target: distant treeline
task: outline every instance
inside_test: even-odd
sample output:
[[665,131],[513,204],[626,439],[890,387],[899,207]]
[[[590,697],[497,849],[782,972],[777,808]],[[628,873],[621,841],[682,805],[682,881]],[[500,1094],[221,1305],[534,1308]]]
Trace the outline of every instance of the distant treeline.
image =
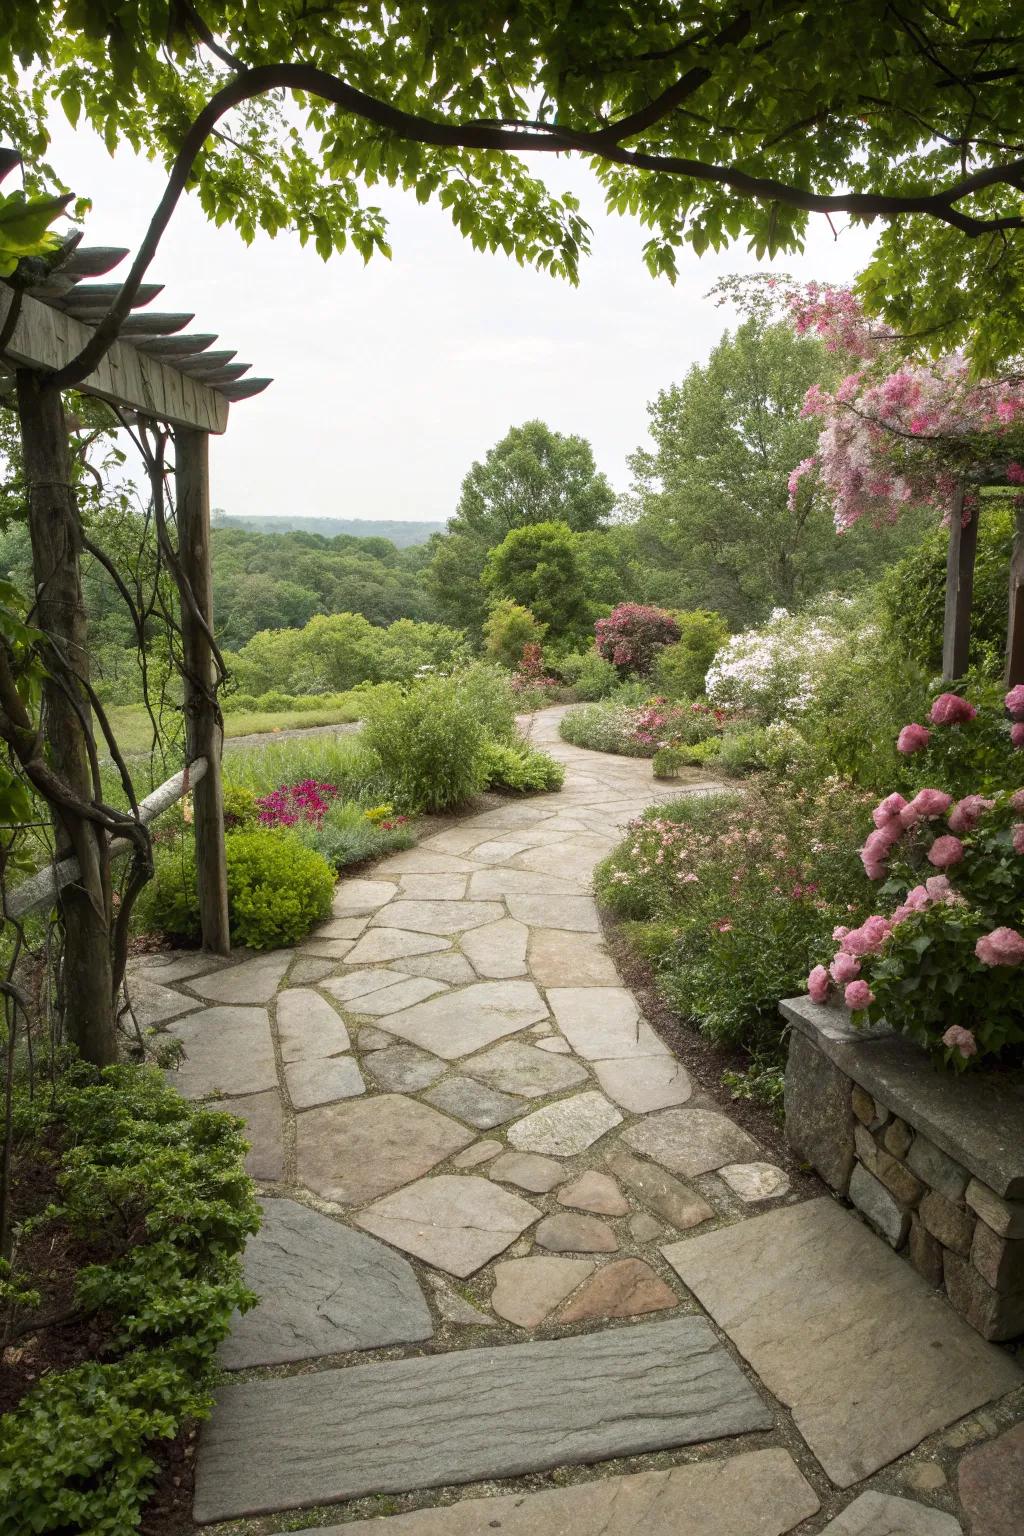
[[235,516],[215,507],[212,514],[213,527],[234,528],[265,534],[277,534],[294,531],[313,533],[329,540],[343,534],[358,539],[385,538],[401,548],[427,543],[432,534],[443,531],[445,523],[437,521],[426,522],[361,518],[282,516]]

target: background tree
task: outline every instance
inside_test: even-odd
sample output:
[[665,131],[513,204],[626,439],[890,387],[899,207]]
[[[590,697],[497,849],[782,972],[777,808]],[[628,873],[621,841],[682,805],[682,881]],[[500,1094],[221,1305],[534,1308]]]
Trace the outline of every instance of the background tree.
[[516,668],[522,659],[525,646],[541,647],[548,626],[539,622],[529,610],[509,599],[501,599],[493,603],[484,626],[485,650],[496,660],[510,669]]
[[827,496],[808,494],[790,506],[789,478],[794,466],[813,452],[819,429],[800,415],[808,388],[836,381],[836,367],[819,341],[794,335],[790,325],[749,318],[733,334],[726,332],[705,365],[694,365],[681,383],[661,392],[648,409],[654,450],[640,449],[632,458],[635,537],[646,563],[658,570],[655,597],[670,606],[717,609],[735,629],[755,622],[777,606],[794,607],[856,572],[876,572],[914,537],[910,529],[876,536],[837,537]]
[[493,595],[508,598],[530,611],[540,623],[545,625],[552,640],[582,641],[592,622],[592,611],[583,587],[582,569],[574,531],[565,522],[541,522],[514,529],[487,557],[482,584]]
[[499,545],[511,531],[530,524],[558,522],[577,532],[600,529],[610,515],[616,497],[604,475],[597,470],[590,444],[582,437],[558,433],[537,419],[511,429],[480,461],[475,462],[463,481],[459,503],[445,535],[435,535],[431,542],[432,558],[427,575],[428,587],[443,618],[479,634],[486,615],[488,598],[480,583],[489,551]]

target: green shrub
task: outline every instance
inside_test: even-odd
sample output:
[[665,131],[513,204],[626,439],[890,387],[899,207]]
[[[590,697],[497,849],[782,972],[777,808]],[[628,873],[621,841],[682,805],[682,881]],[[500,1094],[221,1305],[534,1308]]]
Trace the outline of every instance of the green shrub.
[[236,692],[221,697],[221,706],[224,713],[232,713],[251,712],[258,709],[258,697],[252,693]]
[[486,788],[519,793],[543,792],[560,789],[564,781],[564,767],[547,753],[531,747],[524,742],[511,744],[486,741],[483,758]]
[[646,755],[646,749],[640,750],[631,740],[635,724],[631,706],[621,704],[617,697],[596,703],[582,704],[569,709],[559,723],[560,736],[567,742],[591,750],[627,755]]
[[257,711],[271,713],[284,712],[294,708],[295,696],[276,690],[271,690],[257,696],[254,707]]
[[729,638],[729,630],[721,616],[713,610],[696,609],[687,611],[674,611],[673,616],[680,630],[680,640],[657,651],[653,672],[653,680],[658,691],[672,699],[697,698],[704,694],[706,674],[716,654]]
[[521,697],[514,692],[508,675],[500,668],[488,663],[477,664],[453,675],[452,682],[457,696],[475,714],[485,736],[496,741],[514,742],[518,740],[515,715],[522,708]]
[[223,802],[225,829],[229,831],[251,828],[259,825],[259,807],[257,797],[252,791],[244,787],[225,783],[223,787]]
[[571,688],[576,698],[584,703],[601,700],[615,691],[619,684],[618,674],[614,666],[593,650],[571,653],[559,659],[554,669],[565,684]]
[[172,1438],[186,1419],[205,1416],[211,1407],[216,1350],[236,1309],[246,1310],[257,1300],[244,1286],[239,1255],[260,1221],[251,1182],[244,1172],[241,1121],[182,1099],[153,1068],[111,1067],[100,1073],[80,1067],[58,1082],[53,1099],[35,1109],[38,1143],[62,1144],[58,1202],[41,1220],[93,1245],[102,1238],[105,1258],[77,1272],[74,1306],[100,1319],[111,1346],[104,1359],[49,1373],[4,1416],[0,1428],[0,1533],[11,1536],[48,1532],[87,1532],[102,1536],[123,1536],[135,1528],[155,1475],[155,1443]]
[[440,812],[461,806],[483,787],[483,748],[488,726],[484,717],[493,709],[496,716],[502,716],[501,700],[489,702],[480,669],[471,669],[477,676],[469,686],[470,672],[460,678],[430,677],[414,685],[405,696],[395,699],[374,699],[368,708],[363,733],[365,745],[375,753],[381,765],[386,795],[406,812]]
[[[229,833],[225,840],[231,942],[257,949],[272,949],[297,942],[329,914],[334,885],[333,871],[324,858],[289,831],[256,829]],[[138,902],[138,922],[176,941],[193,942],[200,936],[194,841],[184,839],[157,860],[156,874]]]
[[335,800],[320,825],[305,824],[296,829],[296,834],[304,845],[316,850],[337,873],[349,866],[365,862],[414,845],[415,837],[406,818],[384,817],[372,821],[361,806],[348,802]]
[[526,646],[541,645],[549,626],[539,622],[529,609],[509,599],[500,599],[491,605],[483,630],[485,647],[489,655],[506,668],[513,670],[518,666]]
[[702,741],[661,747],[653,756],[653,770],[655,778],[670,778],[676,776],[680,769],[688,767],[697,767],[716,762],[722,752],[723,740],[722,736],[712,736]]

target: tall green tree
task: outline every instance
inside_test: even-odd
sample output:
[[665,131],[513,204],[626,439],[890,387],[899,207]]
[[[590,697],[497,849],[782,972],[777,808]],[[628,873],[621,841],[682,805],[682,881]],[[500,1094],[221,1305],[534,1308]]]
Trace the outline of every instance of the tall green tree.
[[581,639],[592,623],[592,610],[585,591],[583,566],[577,536],[566,522],[546,521],[515,528],[487,556],[482,583],[491,596],[509,599],[527,609],[545,626],[551,640]]
[[[813,214],[875,222],[880,234],[862,291],[903,332],[917,333],[939,352],[969,340],[980,364],[1017,354],[1024,285],[1024,156],[1024,34],[1017,0],[942,0],[908,8],[883,0],[737,0],[714,6],[695,0],[607,0],[583,5],[544,0],[513,6],[397,0],[385,7],[362,0],[242,5],[236,0],[6,0],[0,38],[0,130],[39,160],[47,151],[46,114],[57,102],[74,123],[87,118],[111,146],[127,142],[172,165],[168,196],[140,258],[139,279],[183,189],[193,186],[211,219],[234,223],[245,238],[290,227],[325,255],[351,241],[364,256],[387,249],[387,222],[362,193],[381,179],[438,200],[473,244],[575,279],[590,236],[573,197],[556,193],[530,169],[576,152],[595,170],[612,211],[634,215],[651,231],[643,252],[651,271],[675,276],[680,246],[701,252],[742,238],[760,256],[801,248]],[[92,349],[101,351],[126,311],[119,302]]]
[[819,341],[795,336],[790,326],[749,319],[719,342],[706,364],[693,366],[681,383],[661,392],[648,409],[653,449],[640,448],[630,461],[635,480],[631,499],[637,548],[654,572],[652,596],[672,607],[716,609],[737,629],[764,616],[775,606],[796,607],[817,592],[839,586],[857,572],[876,572],[914,537],[914,530],[857,529],[837,536],[828,503],[818,494],[790,506],[788,480],[793,467],[814,451],[819,428],[800,414],[807,388],[833,380],[836,367]]
[[482,629],[489,598],[481,582],[488,554],[512,531],[532,524],[561,523],[576,533],[601,529],[611,512],[616,498],[605,476],[597,470],[590,444],[581,436],[561,434],[537,419],[511,429],[464,477],[457,509],[445,535],[435,535],[431,543],[433,554],[426,581],[442,617],[477,634]]

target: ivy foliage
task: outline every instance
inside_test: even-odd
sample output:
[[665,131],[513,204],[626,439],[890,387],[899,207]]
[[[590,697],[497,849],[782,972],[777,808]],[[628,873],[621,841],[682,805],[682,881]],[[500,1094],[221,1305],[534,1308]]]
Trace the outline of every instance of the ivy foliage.
[[245,239],[290,228],[325,257],[350,243],[364,256],[388,252],[387,221],[365,194],[382,182],[439,203],[470,242],[575,281],[591,235],[575,200],[536,173],[561,154],[577,152],[590,162],[612,211],[635,218],[649,231],[643,257],[652,273],[676,277],[681,245],[700,253],[742,240],[760,259],[802,247],[811,216],[826,214],[879,222],[879,244],[861,286],[868,304],[939,352],[969,340],[983,367],[1016,352],[1024,273],[1019,148],[1024,132],[1024,38],[1014,0],[962,0],[906,10],[882,0],[824,0],[814,5],[597,0],[579,7],[552,0],[497,7],[464,0],[429,7],[413,0],[311,6],[300,0],[258,7],[241,0],[8,0],[0,51],[0,131],[41,164],[47,152],[46,116],[56,102],[72,123],[90,122],[112,149],[121,142],[171,161],[201,108],[225,86],[234,104],[198,153],[191,180],[209,218],[236,226]]
[[238,1119],[184,1101],[154,1069],[122,1066],[95,1072],[78,1067],[59,1080],[52,1107],[19,1106],[19,1116],[33,1121],[37,1137],[53,1131],[63,1144],[57,1201],[40,1219],[102,1248],[104,1258],[79,1270],[75,1300],[85,1315],[102,1314],[111,1344],[104,1358],[46,1375],[0,1423],[0,1536],[69,1530],[119,1536],[134,1529],[154,1475],[153,1443],[174,1436],[185,1419],[204,1415],[210,1408],[215,1353],[235,1309],[247,1310],[256,1300],[244,1285],[239,1257],[247,1239],[259,1227],[259,1213],[243,1163],[246,1147]]

